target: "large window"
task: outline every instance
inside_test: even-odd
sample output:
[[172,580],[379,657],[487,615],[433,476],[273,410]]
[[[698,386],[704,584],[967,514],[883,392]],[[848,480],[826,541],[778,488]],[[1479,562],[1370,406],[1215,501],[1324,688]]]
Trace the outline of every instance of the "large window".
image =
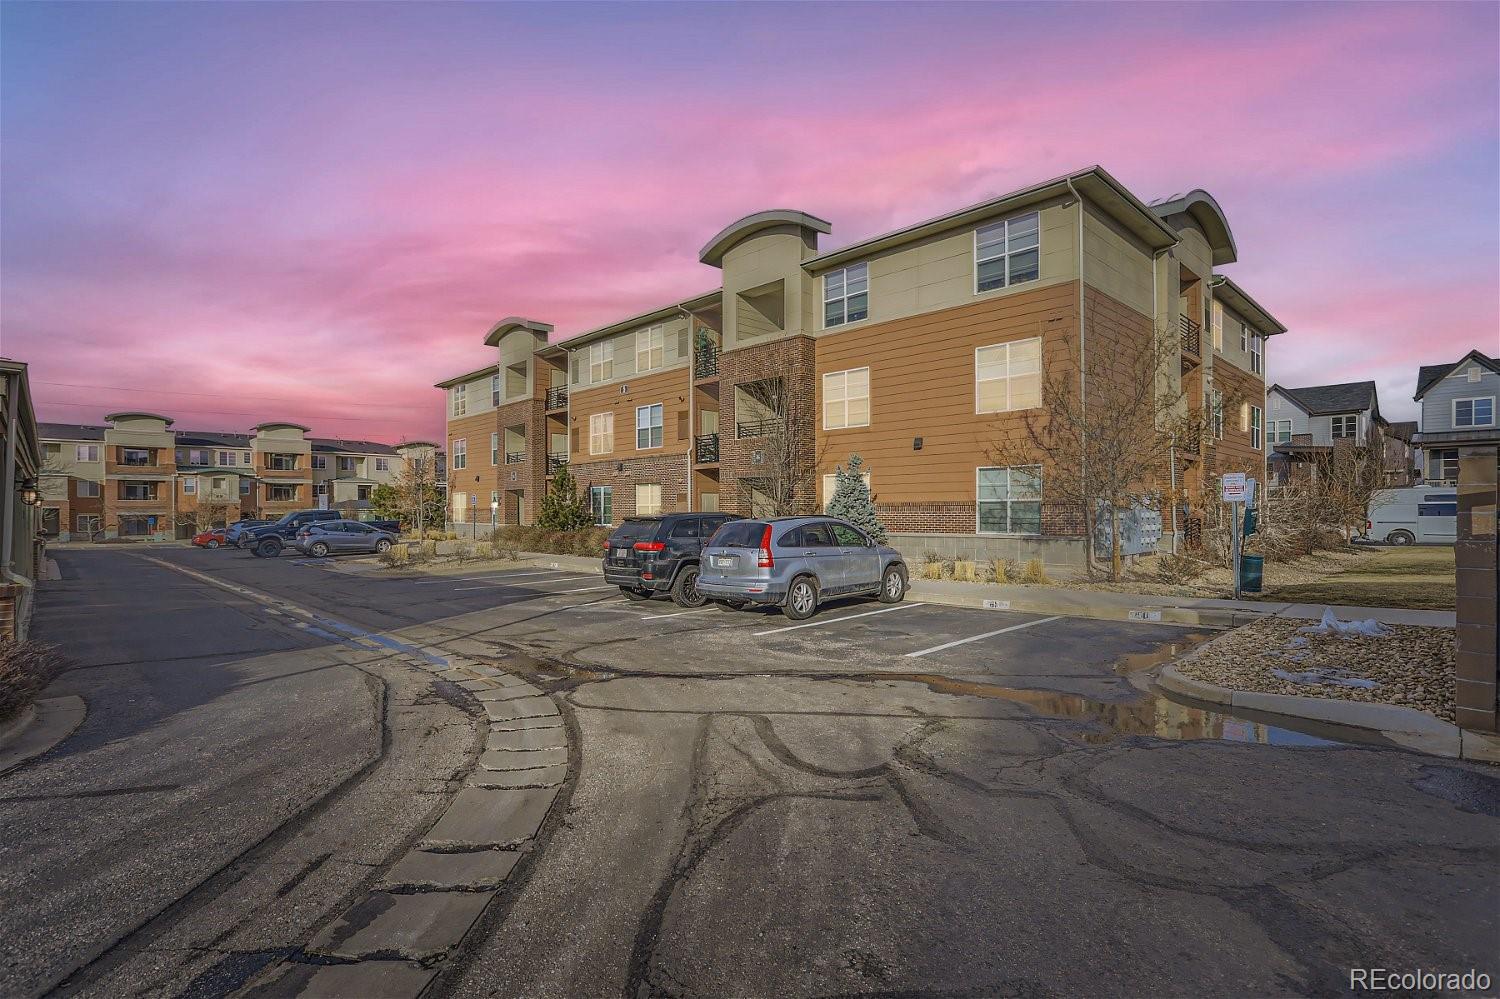
[[1222,352],[1224,344],[1224,312],[1222,304],[1215,300],[1211,305],[1210,318],[1212,341],[1214,350]]
[[1261,408],[1252,406],[1250,410],[1250,431],[1252,447],[1257,450],[1261,450],[1263,446],[1263,412]]
[[975,357],[976,383],[976,413],[1004,412],[1037,407],[1041,404],[1041,338],[1035,338],[978,348]]
[[81,498],[98,498],[101,494],[100,485],[97,481],[83,480],[77,480],[77,496]]
[[975,233],[976,292],[983,292],[1037,279],[1039,275],[1039,214],[1033,212],[977,229]]
[[450,416],[456,418],[465,416],[467,412],[467,385],[462,384],[450,387]]
[[609,342],[598,342],[589,345],[589,383],[597,383],[609,380],[613,377],[613,357]]
[[148,449],[122,448],[120,450],[120,464],[131,466],[145,466],[153,464],[153,458],[152,451]]
[[590,455],[608,454],[614,450],[613,435],[613,413],[596,413],[589,416],[589,451]]
[[1434,449],[1427,452],[1427,461],[1428,465],[1426,478],[1427,482],[1456,482],[1458,475],[1458,449]]
[[467,467],[467,444],[466,439],[455,439],[452,443],[452,466],[455,470],[459,469],[463,469]]
[[1250,339],[1250,360],[1252,373],[1262,374],[1264,370],[1264,338],[1259,334],[1251,334]]
[[219,467],[233,466],[235,463],[235,454],[231,451],[217,451],[216,462]]
[[182,490],[185,495],[194,495],[197,491],[197,480],[194,478],[187,478],[182,481]]
[[76,446],[75,452],[76,460],[80,462],[95,462],[99,460],[100,454],[98,445],[87,445],[81,444]]
[[126,481],[121,483],[120,496],[122,500],[154,500],[156,496],[156,484],[152,482],[138,482]]
[[239,493],[241,497],[251,495],[253,483],[250,479],[241,478],[239,481]]
[[389,472],[391,467],[390,464],[390,459],[377,457],[375,460],[375,467],[377,472]]
[[1479,398],[1457,399],[1453,400],[1453,415],[1452,423],[1455,428],[1464,428],[1493,426],[1495,422],[1495,397],[1483,397]]
[[979,468],[977,474],[978,533],[995,534],[1039,534],[1041,529],[1041,465]]
[[642,450],[663,447],[663,404],[655,404],[636,408],[636,448]]
[[77,531],[81,534],[91,535],[100,531],[100,516],[96,514],[79,514],[76,519],[77,527]]
[[297,469],[297,454],[274,453],[269,455],[267,467],[272,470],[291,471]]
[[656,515],[661,513],[662,505],[662,488],[660,484],[648,484],[635,485],[636,515]]
[[612,488],[608,486],[591,486],[590,491],[590,504],[595,524],[601,526],[610,526],[613,520],[612,503]]
[[823,428],[828,430],[868,426],[870,422],[869,367],[826,373],[823,377]]
[[313,455],[311,458],[311,467],[316,470],[327,470],[327,455]]
[[636,372],[645,372],[664,367],[664,328],[660,324],[649,328],[636,331]]
[[493,467],[500,463],[500,454],[499,433],[491,433],[490,438],[490,462]]
[[354,472],[356,465],[356,459],[352,456],[339,456],[337,460],[338,462],[338,470],[341,472]]
[[[822,476],[822,486],[821,497],[824,510],[833,497],[837,486],[837,473],[828,473]],[[866,471],[860,474],[866,487],[870,488],[872,481],[870,472]]]
[[298,486],[288,484],[270,484],[267,491],[267,500],[275,502],[285,502],[298,500]]
[[1271,421],[1271,443],[1290,443],[1292,435],[1292,419]]
[[823,277],[824,295],[824,327],[831,327],[865,319],[868,315],[868,264],[863,262],[829,272]]
[[1343,414],[1330,417],[1331,436],[1333,440],[1346,439],[1352,439],[1357,436],[1358,420],[1357,414]]

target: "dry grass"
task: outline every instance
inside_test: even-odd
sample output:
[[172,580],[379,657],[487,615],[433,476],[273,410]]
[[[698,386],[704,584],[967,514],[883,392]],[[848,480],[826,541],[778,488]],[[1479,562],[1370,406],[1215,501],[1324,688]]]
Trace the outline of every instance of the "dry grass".
[[65,666],[65,661],[54,647],[30,640],[22,643],[7,642],[0,645],[0,720],[8,719],[31,703],[35,698]]

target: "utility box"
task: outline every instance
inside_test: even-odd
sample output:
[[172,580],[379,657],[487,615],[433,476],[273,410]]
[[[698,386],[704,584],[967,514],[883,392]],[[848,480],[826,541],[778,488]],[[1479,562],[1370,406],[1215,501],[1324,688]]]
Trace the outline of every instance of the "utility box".
[[1263,580],[1263,556],[1257,555],[1242,555],[1240,562],[1240,582],[1239,587],[1242,592],[1257,593],[1261,592]]

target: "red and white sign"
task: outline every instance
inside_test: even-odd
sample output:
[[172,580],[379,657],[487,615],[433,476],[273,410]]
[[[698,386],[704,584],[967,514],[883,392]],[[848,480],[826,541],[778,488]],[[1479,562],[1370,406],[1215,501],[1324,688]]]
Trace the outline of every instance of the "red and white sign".
[[1221,476],[1221,497],[1224,502],[1238,503],[1247,501],[1247,478],[1246,473],[1226,473]]

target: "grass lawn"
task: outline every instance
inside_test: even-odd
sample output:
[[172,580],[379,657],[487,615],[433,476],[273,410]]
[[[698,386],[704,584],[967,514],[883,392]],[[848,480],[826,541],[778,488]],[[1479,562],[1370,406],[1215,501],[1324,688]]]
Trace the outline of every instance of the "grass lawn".
[[1334,572],[1321,579],[1278,587],[1262,595],[1260,599],[1276,601],[1447,610],[1455,609],[1456,576],[1454,550],[1451,546],[1384,548],[1372,552],[1340,572]]

